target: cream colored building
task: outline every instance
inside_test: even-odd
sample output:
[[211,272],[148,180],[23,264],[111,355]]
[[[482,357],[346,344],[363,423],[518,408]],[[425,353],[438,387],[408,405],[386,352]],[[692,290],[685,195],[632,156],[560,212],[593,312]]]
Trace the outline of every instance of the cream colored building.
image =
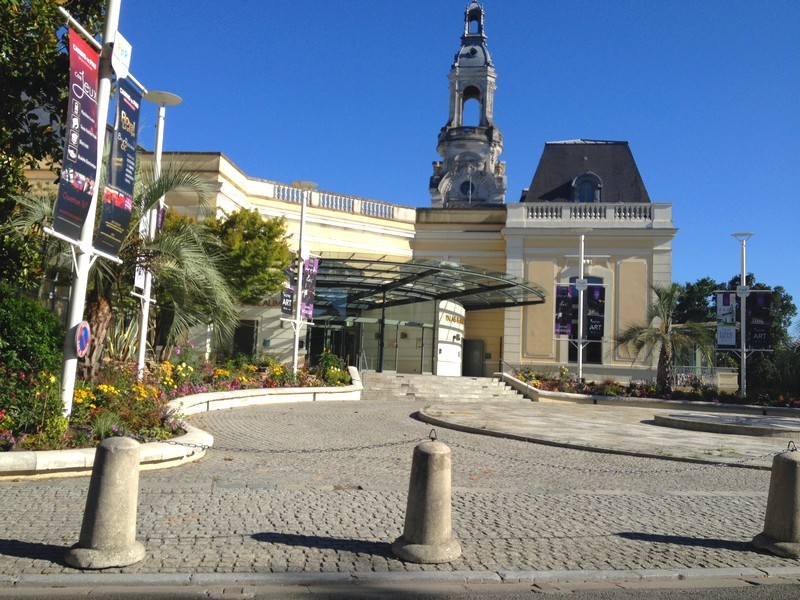
[[[246,175],[222,153],[180,153],[164,156],[198,172],[214,186],[215,194],[209,210],[219,214],[246,208],[257,210],[264,218],[284,217],[293,250],[299,251],[302,205],[306,205],[302,236],[305,248],[321,260],[312,326],[303,327],[301,356],[311,360],[327,347],[354,363],[374,370],[455,375],[490,375],[511,365],[553,372],[564,364],[577,373],[578,345],[584,346],[581,362],[585,379],[654,379],[655,364],[634,361],[613,345],[614,336],[628,325],[645,322],[652,296],[650,286],[671,283],[673,225],[670,204],[651,203],[627,142],[574,140],[547,143],[530,185],[515,204],[506,201],[505,162],[499,160],[504,139],[494,119],[495,70],[486,42],[483,7],[473,0],[466,8],[461,45],[448,74],[450,94],[447,120],[440,131],[429,189],[431,208],[416,208],[319,190],[311,183],[286,184]],[[281,313],[279,296],[261,307],[244,307],[235,349],[249,353],[267,352],[290,361],[295,337],[291,325]],[[584,279],[593,302],[580,322],[591,327],[582,344],[577,338],[579,320],[575,289],[580,277],[579,244],[584,237]],[[200,209],[190,195],[170,194],[166,203],[185,213],[200,216]],[[478,114],[476,122],[465,122],[465,114]],[[204,343],[206,334],[198,331],[194,342]],[[30,175],[52,181],[52,173]]]
[[[547,144],[541,164],[521,202],[456,208],[414,208],[322,191],[307,183],[285,184],[247,176],[221,153],[173,154],[166,158],[189,166],[210,180],[217,191],[209,210],[231,212],[242,208],[255,209],[265,217],[284,217],[293,250],[299,249],[301,203],[307,203],[303,238],[311,253],[321,258],[320,271],[335,261],[338,269],[317,282],[320,301],[314,316],[314,325],[303,332],[304,350],[316,355],[324,347],[333,348],[355,364],[361,354],[370,368],[388,371],[488,375],[502,369],[503,363],[554,372],[561,364],[576,370],[575,340],[554,334],[556,286],[573,283],[578,275],[579,231],[585,231],[585,277],[605,290],[604,332],[602,340],[586,343],[583,369],[586,379],[614,378],[648,380],[654,376],[653,365],[634,362],[611,343],[615,334],[631,323],[644,323],[651,298],[650,285],[671,283],[671,242],[676,232],[671,220],[671,205],[650,202],[636,170],[633,187],[628,176],[635,166],[626,142],[575,141]],[[390,274],[401,264],[443,265],[437,276],[448,284],[413,299],[389,306],[382,316],[379,299],[358,311],[358,301],[337,313],[324,298],[337,293],[365,299],[364,284],[379,289],[387,283],[358,274],[349,276],[359,287],[348,290],[349,282],[339,269],[346,258],[353,271],[364,267]],[[290,323],[282,320],[277,296],[265,307],[244,307],[242,318],[253,330],[252,352],[269,352],[286,359],[290,357],[293,335]],[[458,299],[459,279],[471,273],[511,276],[510,281],[526,281],[540,296],[519,294],[504,307],[482,309],[474,296]],[[598,196],[587,203],[575,198],[536,199],[542,178],[552,181],[572,195],[579,193],[572,183],[588,170],[595,176]],[[556,169],[547,163],[549,150],[581,154],[581,161],[593,168],[574,173],[566,157]],[[197,204],[178,195],[168,198],[168,204],[184,212],[197,214]],[[605,164],[623,165],[622,172],[605,171]],[[633,203],[620,198],[619,193],[638,194]],[[629,163],[619,160],[619,153],[629,158]],[[603,194],[615,194],[610,202]]]

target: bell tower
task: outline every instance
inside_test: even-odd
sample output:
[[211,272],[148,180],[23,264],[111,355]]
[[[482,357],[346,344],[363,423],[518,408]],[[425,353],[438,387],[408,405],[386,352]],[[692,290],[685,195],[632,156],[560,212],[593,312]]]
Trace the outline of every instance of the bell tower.
[[460,48],[455,57],[449,76],[449,120],[439,133],[437,151],[443,160],[433,162],[433,174],[430,180],[431,203],[433,208],[469,208],[504,203],[506,190],[505,162],[497,160],[503,149],[502,136],[493,119],[494,98],[496,75],[490,54],[487,47],[484,26],[484,9],[476,0],[472,0],[465,10],[465,25]]

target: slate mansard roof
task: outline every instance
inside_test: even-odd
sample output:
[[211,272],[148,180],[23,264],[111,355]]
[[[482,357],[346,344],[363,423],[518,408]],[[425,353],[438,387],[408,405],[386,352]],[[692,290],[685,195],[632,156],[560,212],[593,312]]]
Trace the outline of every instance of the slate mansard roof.
[[573,191],[573,182],[581,175],[588,173],[598,176],[602,182],[600,197],[602,203],[649,203],[650,199],[631,152],[628,142],[622,141],[579,140],[547,142],[530,186],[521,199],[524,202],[572,202],[574,198]]

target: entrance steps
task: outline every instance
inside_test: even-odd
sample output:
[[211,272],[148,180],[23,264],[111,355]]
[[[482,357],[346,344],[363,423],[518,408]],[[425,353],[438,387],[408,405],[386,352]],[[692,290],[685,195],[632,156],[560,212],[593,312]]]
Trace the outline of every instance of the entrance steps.
[[443,402],[470,402],[514,400],[521,400],[525,398],[499,379],[487,377],[450,377],[431,375],[391,373],[380,373],[372,371],[363,371],[361,375],[363,384],[362,399],[373,400],[390,400],[394,399]]

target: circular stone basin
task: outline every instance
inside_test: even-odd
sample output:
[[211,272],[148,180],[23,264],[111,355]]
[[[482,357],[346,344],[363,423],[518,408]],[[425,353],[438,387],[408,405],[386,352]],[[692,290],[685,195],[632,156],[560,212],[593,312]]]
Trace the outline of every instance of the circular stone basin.
[[800,433],[800,420],[786,417],[703,414],[686,413],[684,414],[656,415],[653,422],[657,425],[682,429],[715,433],[770,437],[783,437],[795,433]]

